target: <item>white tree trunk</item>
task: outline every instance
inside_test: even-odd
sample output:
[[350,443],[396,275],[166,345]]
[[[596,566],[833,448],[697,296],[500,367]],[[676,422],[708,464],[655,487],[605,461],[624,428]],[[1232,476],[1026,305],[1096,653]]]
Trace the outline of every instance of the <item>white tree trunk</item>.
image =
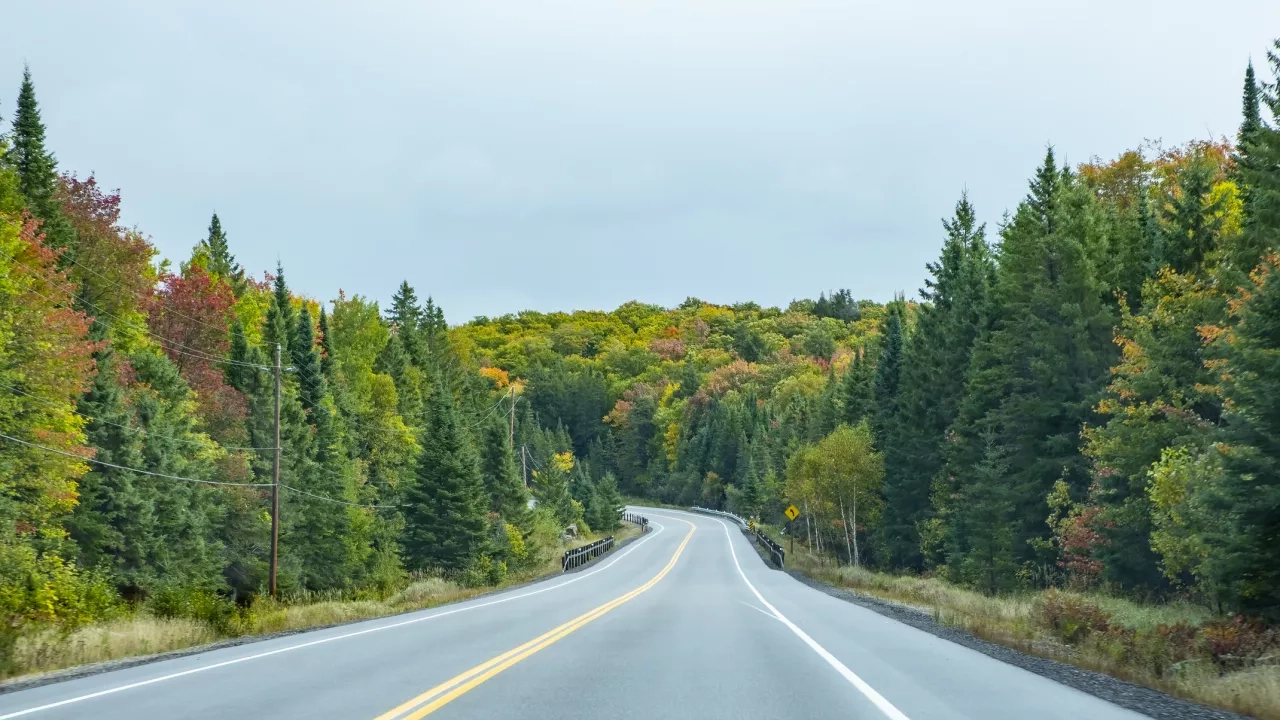
[[840,508],[842,525],[844,525],[846,544],[847,557],[850,562],[855,562],[855,557],[850,536],[850,531],[848,518],[845,511],[845,507],[843,501],[843,497],[840,500]]
[[852,499],[852,524],[854,567],[860,567],[860,555],[857,540],[857,497],[856,493]]

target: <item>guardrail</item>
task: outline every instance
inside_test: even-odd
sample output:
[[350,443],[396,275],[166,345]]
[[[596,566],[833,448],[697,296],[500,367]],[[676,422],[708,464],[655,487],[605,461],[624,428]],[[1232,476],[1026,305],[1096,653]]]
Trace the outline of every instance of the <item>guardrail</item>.
[[581,566],[587,563],[612,549],[614,545],[614,539],[612,535],[584,546],[566,551],[562,558],[562,571],[567,571]]
[[649,521],[648,518],[640,515],[628,512],[623,514],[622,519],[624,521],[632,523],[640,526],[642,535],[650,531]]
[[773,563],[778,569],[783,569],[785,564],[785,553],[781,545],[775,542],[761,531],[752,527],[750,523],[739,516],[732,513],[694,506],[690,509],[697,512],[725,517],[733,520],[738,523],[744,532],[750,532],[761,546],[768,552]]
[[701,513],[715,515],[731,519],[738,523],[743,530],[748,529],[749,525],[748,521],[735,514],[711,509],[695,506],[690,509]]

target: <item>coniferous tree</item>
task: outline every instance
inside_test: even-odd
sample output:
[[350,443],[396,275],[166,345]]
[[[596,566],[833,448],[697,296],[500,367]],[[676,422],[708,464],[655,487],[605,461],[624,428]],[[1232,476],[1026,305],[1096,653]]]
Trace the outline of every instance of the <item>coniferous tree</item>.
[[199,246],[208,259],[208,271],[227,282],[232,289],[236,297],[242,296],[247,286],[247,282],[243,268],[238,264],[230,251],[228,241],[218,216],[215,212],[211,218],[207,237],[199,242]]
[[[983,469],[984,458],[999,457],[1009,468],[1003,479],[1013,510],[1011,517],[1012,550],[1015,561],[1050,564],[1057,559],[1038,556],[1038,549],[1048,532],[1046,499],[1056,479],[1066,480],[1074,498],[1081,498],[1089,484],[1088,464],[1080,451],[1079,427],[1089,419],[1114,357],[1111,334],[1112,320],[1087,249],[1098,228],[1093,195],[1081,183],[1058,173],[1051,150],[1031,184],[1031,193],[1002,232],[999,269],[993,293],[992,328],[976,343],[957,420],[948,465],[951,486],[934,496],[953,506],[934,510],[945,513],[951,526],[949,565],[954,572],[965,566],[971,554],[984,551],[972,542],[979,536],[1001,530],[977,518],[974,498],[990,497],[994,475]],[[989,441],[976,432],[991,433]]]
[[326,393],[325,379],[322,371],[320,354],[315,346],[312,318],[305,303],[299,311],[289,347],[293,371],[297,377],[299,390],[298,395],[303,407],[308,413],[313,413]]
[[893,431],[890,427],[897,408],[901,376],[903,371],[903,353],[904,339],[902,311],[903,302],[896,300],[890,306],[882,327],[883,343],[875,370],[874,398],[875,402],[871,418],[878,442],[885,443],[887,434]]
[[36,98],[29,68],[24,66],[23,78],[17,101],[17,107],[10,135],[11,145],[4,159],[17,171],[18,188],[34,216],[42,221],[47,245],[54,248],[69,249],[73,239],[70,227],[61,211],[57,197],[57,165],[53,154],[45,145],[45,128]]
[[939,261],[926,266],[932,275],[920,293],[925,302],[917,312],[916,329],[906,344],[899,404],[893,424],[900,438],[884,447],[885,464],[883,530],[891,566],[922,569],[924,561],[920,545],[920,529],[930,516],[932,487],[943,468],[947,430],[956,419],[964,388],[964,379],[975,342],[985,328],[990,290],[996,270],[985,238],[985,227],[977,223],[973,205],[962,195],[953,218],[942,222],[947,235]]
[[451,571],[466,570],[478,557],[488,543],[484,487],[477,458],[464,429],[458,422],[453,396],[438,378],[427,402],[416,476],[405,492],[405,527],[403,549],[406,568],[414,570],[440,569]]
[[1280,515],[1280,417],[1280,375],[1276,371],[1280,348],[1280,274],[1274,264],[1268,264],[1266,273],[1260,273],[1236,310],[1236,324],[1225,341],[1229,381],[1224,386],[1228,410],[1226,418],[1229,449],[1222,458],[1226,471],[1211,506],[1218,521],[1209,528],[1208,544],[1216,559],[1212,566],[1212,581],[1233,608],[1272,621],[1280,621]]
[[481,463],[482,472],[490,501],[489,509],[501,516],[504,522],[512,524],[525,531],[529,530],[531,520],[528,505],[529,493],[520,477],[512,449],[508,442],[507,428],[503,423],[488,423],[485,430]]
[[875,364],[868,355],[865,347],[858,347],[849,368],[842,377],[839,394],[840,406],[840,417],[845,424],[855,426],[865,418],[869,418],[874,409],[875,399],[875,381],[876,377]]

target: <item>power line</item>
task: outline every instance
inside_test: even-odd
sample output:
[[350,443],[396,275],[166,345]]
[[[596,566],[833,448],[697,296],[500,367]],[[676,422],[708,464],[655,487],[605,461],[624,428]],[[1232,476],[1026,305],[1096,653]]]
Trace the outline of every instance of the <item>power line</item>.
[[235,483],[206,480],[170,475],[132,468],[90,458],[12,437],[0,433],[0,438],[82,461],[102,466],[166,479],[183,481],[209,485],[247,487],[270,487],[271,483]]
[[329,502],[348,506],[366,508],[391,508],[402,507],[398,505],[368,505],[348,502],[318,495],[287,485],[281,483],[280,487],[291,491],[297,493]]
[[[139,430],[149,436],[180,442],[185,442],[198,445],[203,445],[201,441],[191,438],[182,438],[153,432],[144,428],[140,428],[130,425],[118,423],[67,410],[72,414],[85,419],[91,422],[103,424],[130,430]],[[63,409],[61,405],[8,385],[0,383],[0,388],[28,397],[48,406]],[[271,450],[275,448],[233,446],[225,445],[213,440],[220,447],[226,450],[245,451],[254,451]]]
[[[101,466],[165,479],[219,486],[246,487],[272,487],[274,483],[236,483],[207,480],[171,475],[133,468],[91,458],[13,437],[0,433],[0,438],[56,454]],[[288,485],[280,484],[282,488],[323,501],[349,506],[371,508],[387,508],[400,507],[395,505],[366,505],[339,500],[299,489]]]

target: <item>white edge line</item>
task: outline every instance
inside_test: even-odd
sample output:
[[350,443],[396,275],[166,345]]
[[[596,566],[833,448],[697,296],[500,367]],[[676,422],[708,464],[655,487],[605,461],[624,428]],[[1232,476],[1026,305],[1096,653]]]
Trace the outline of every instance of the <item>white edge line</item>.
[[776,617],[888,717],[894,720],[908,720],[910,719],[851,670],[770,604],[749,580],[743,571],[736,555],[728,525],[717,517],[702,516],[720,523],[724,529],[734,563],[740,576],[759,601]]
[[499,604],[555,590],[579,581],[609,568],[647,541],[665,530],[665,526],[655,522],[659,530],[634,543],[625,551],[603,566],[561,583],[529,592],[445,611],[429,615],[315,640],[186,670],[71,698],[2,715],[0,720],[6,720],[164,681],[223,667],[317,645],[417,623],[459,613]]
[[766,616],[771,620],[778,621],[778,618],[774,615],[763,609],[755,605],[743,600],[739,600],[738,602],[747,607]]

